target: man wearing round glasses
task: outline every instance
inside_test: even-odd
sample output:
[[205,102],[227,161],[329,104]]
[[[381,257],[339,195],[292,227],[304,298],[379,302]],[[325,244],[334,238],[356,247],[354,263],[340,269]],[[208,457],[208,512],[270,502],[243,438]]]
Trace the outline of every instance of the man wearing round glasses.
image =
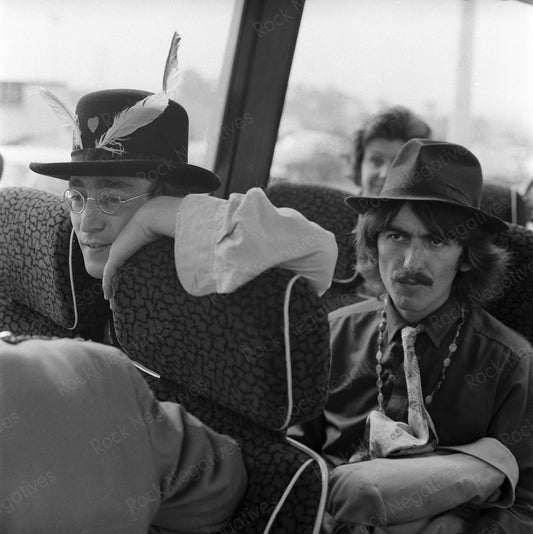
[[[320,294],[330,286],[337,252],[334,236],[293,210],[273,207],[260,189],[253,189],[245,195],[232,195],[229,200],[189,194],[212,192],[220,186],[220,179],[209,170],[187,163],[188,119],[186,112],[181,106],[161,93],[154,95],[143,91],[125,90],[106,90],[84,95],[77,105],[73,149],[70,162],[54,163],[31,163],[30,168],[35,172],[70,181],[63,200],[70,210],[73,228],[83,254],[86,269],[91,276],[104,280],[104,294],[109,297],[112,277],[117,268],[140,247],[161,236],[180,238],[180,229],[192,220],[217,226],[218,244],[224,253],[217,257],[229,258],[233,248],[247,257],[256,259],[257,267],[243,264],[240,271],[226,269],[221,265],[213,265],[205,280],[196,272],[177,272],[183,285],[191,294],[203,294],[208,291],[230,292],[269,267],[278,266],[298,271],[303,256],[316,257],[315,267],[307,268],[304,275]],[[184,253],[199,255],[212,244],[201,240],[209,233],[200,231],[195,233],[194,251],[183,247]],[[261,244],[273,236],[276,240],[276,249],[286,252],[282,263]],[[301,241],[306,236],[306,255],[295,244]],[[217,273],[216,287],[211,287],[213,273]],[[257,253],[251,256],[250,247]]]
[[[274,208],[261,190],[234,196],[229,201],[192,193],[207,193],[219,188],[219,178],[210,171],[187,163],[188,119],[183,107],[161,94],[154,95],[140,91],[115,90],[92,93],[80,99],[76,111],[73,149],[70,163],[31,163],[32,171],[69,181],[63,199],[70,211],[73,229],[82,252],[86,269],[91,276],[102,279],[106,270],[112,275],[114,267],[131,255],[131,251],[160,236],[178,237],[181,221],[200,221],[217,228],[217,246],[224,247],[226,258],[234,243],[239,250],[249,241],[256,246],[259,270],[242,264],[242,272],[227,270],[214,263],[204,281],[193,272],[179,275],[184,287],[205,292],[212,271],[221,275],[213,289],[220,292],[230,291],[278,261],[268,256],[261,235],[271,235],[286,249],[301,257],[302,248],[283,246],[283,239],[290,243],[301,239],[294,231],[309,237],[310,254],[324,259],[316,269],[309,269],[307,276],[320,292],[329,287],[336,259],[336,246],[334,236],[292,210]],[[153,441],[146,464],[161,467],[152,486],[141,491],[131,491],[131,483],[117,476],[116,485],[134,497],[154,494],[172,509],[160,508],[165,527],[182,525],[184,514],[180,507],[186,502],[187,532],[203,532],[221,529],[235,511],[245,491],[246,477],[240,452],[232,439],[214,432],[198,421],[182,420],[174,413],[168,416],[169,428],[156,428],[159,440]],[[225,454],[220,463],[204,470],[198,475],[198,499],[190,500],[195,496],[191,489],[179,486],[180,493],[176,496],[159,486],[169,477],[168,461],[178,460],[180,472],[189,472],[197,461],[192,457],[195,451],[203,457],[214,448],[235,447],[231,455]],[[96,422],[101,416],[89,395],[107,401],[119,417],[123,411],[120,403],[130,398],[123,387],[113,390],[118,400],[106,389],[94,390],[95,381],[88,381],[87,387],[77,389],[74,398],[79,400],[82,390],[88,389],[86,411]],[[200,228],[188,242],[190,246],[180,249],[180,254],[202,256],[194,247],[209,247],[212,242],[204,243],[207,233]],[[136,435],[120,442],[128,446],[134,460],[143,458]],[[65,341],[57,358],[69,364],[72,360],[71,341]],[[102,463],[89,464],[92,480],[102,479]],[[70,443],[63,451],[66,458],[76,449],[77,443]],[[143,514],[152,522],[155,505],[150,505]],[[56,459],[59,449],[51,450],[45,445],[48,458]],[[75,342],[80,351],[91,349],[92,344]],[[116,456],[119,467],[129,460],[117,452]],[[40,341],[50,351],[55,346],[53,341]],[[118,383],[111,378],[117,371],[114,367],[106,378],[112,383]],[[38,403],[46,406],[50,399],[45,395]],[[172,436],[181,439],[181,448],[175,446]],[[177,410],[176,405],[161,402],[170,410]],[[89,482],[85,490],[88,494],[93,487]],[[97,345],[93,351],[105,353]],[[133,470],[129,469],[138,480],[137,469]],[[117,472],[116,464],[110,474]],[[52,369],[50,376],[58,376]],[[110,267],[110,255],[114,258]]]
[[138,190],[151,189],[150,185],[139,181],[126,179],[102,177],[78,177],[70,180],[70,188],[65,191],[64,200],[71,212],[71,218],[83,255],[86,268],[90,275],[100,279],[103,275],[103,271],[112,243],[133,214],[153,193],[149,190],[143,193],[135,194]]
[[[96,197],[87,197],[80,191],[76,189],[67,189],[64,193],[64,201],[72,213],[77,214],[81,214],[85,209],[88,200],[95,201],[99,209],[106,214],[113,215],[120,209],[121,205],[145,196],[150,196],[150,192],[145,193],[126,199],[121,198],[119,192],[108,187],[103,187],[96,192]],[[111,181],[114,187],[118,186],[120,181]],[[70,181],[74,185],[78,180],[74,179]],[[83,188],[83,183],[78,187]]]
[[218,188],[219,178],[209,171],[187,164],[188,120],[185,110],[178,104],[161,95],[152,95],[143,91],[111,90],[91,93],[81,98],[76,109],[76,120],[71,161],[58,163],[33,163],[29,165],[35,172],[70,181],[64,195],[64,200],[71,212],[73,228],[81,248],[88,273],[96,278],[102,278],[110,247],[135,212],[154,195],[184,195],[190,192],[208,192]]

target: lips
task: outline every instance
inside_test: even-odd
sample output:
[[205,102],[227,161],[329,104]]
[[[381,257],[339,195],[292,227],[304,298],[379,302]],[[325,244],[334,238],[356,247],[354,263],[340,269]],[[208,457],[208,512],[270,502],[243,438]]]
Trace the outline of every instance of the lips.
[[96,250],[104,248],[110,246],[110,244],[90,242],[91,243],[86,242],[82,242],[82,245],[85,247]]

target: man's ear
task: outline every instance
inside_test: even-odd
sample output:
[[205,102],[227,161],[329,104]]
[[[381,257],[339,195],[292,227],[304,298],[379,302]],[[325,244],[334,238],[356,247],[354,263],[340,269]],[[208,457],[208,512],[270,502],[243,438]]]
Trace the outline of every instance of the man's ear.
[[472,266],[466,262],[464,261],[460,261],[458,268],[458,271],[465,272],[470,271],[472,268]]
[[472,265],[467,260],[467,254],[466,250],[463,249],[463,250],[458,260],[457,270],[461,272],[467,272],[471,270],[472,269]]

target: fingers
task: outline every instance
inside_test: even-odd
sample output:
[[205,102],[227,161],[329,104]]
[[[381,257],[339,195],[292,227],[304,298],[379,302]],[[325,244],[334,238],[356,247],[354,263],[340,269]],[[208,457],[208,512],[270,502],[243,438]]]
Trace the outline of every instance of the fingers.
[[141,248],[152,241],[157,239],[157,235],[146,231],[132,220],[124,227],[124,228],[111,246],[108,259],[103,272],[103,288],[104,298],[108,300],[113,297],[113,283],[117,274],[127,260]]
[[174,238],[177,211],[183,199],[164,196],[160,196],[149,200],[141,206],[124,227],[111,246],[108,259],[103,274],[103,286],[104,296],[108,301],[113,295],[113,281],[119,270],[127,260],[142,247],[162,236]]

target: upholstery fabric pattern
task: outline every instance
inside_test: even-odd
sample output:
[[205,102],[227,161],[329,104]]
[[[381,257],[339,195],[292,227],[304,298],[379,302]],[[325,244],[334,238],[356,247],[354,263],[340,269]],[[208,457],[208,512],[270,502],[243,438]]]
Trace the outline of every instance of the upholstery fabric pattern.
[[512,252],[513,262],[506,276],[489,290],[499,297],[484,307],[503,323],[520,333],[533,343],[533,232],[522,226],[511,224],[510,229],[497,235],[494,242]]
[[355,263],[354,244],[352,232],[357,220],[357,215],[344,201],[351,193],[319,185],[305,185],[279,182],[268,186],[265,192],[273,204],[278,207],[290,207],[302,213],[305,217],[321,226],[334,234],[338,245],[339,253],[334,275],[335,279],[344,280],[349,279],[353,276]]
[[321,299],[326,310],[329,313],[339,308],[347,306],[372,298],[371,296],[361,293],[360,283],[363,278],[359,277],[355,281],[348,284],[333,283],[331,287],[322,295]]
[[[71,225],[68,211],[58,196],[33,188],[12,188],[0,189],[0,280],[0,296],[4,301],[4,305],[0,304],[0,328],[21,333],[60,333],[70,337],[82,331],[99,327],[108,315],[108,306],[102,295],[101,283],[87,274],[84,268],[81,250],[75,244],[73,256],[73,267],[78,316],[78,326],[72,333],[69,329],[74,325],[75,318],[71,292],[68,259]],[[51,321],[62,329],[49,325],[53,331],[47,331],[47,321]],[[32,320],[26,312],[25,308],[31,310]],[[22,314],[28,321],[20,318],[17,314]],[[22,331],[22,325],[31,331]]]
[[[241,532],[247,534],[257,534],[262,532],[281,497],[288,482],[300,467],[309,460],[309,456],[284,440],[284,433],[266,430],[243,416],[230,411],[202,396],[194,386],[189,387],[185,386],[179,387],[174,383],[163,378],[158,380],[143,374],[158,399],[178,402],[201,420],[217,431],[231,435],[240,444],[249,479],[248,487],[241,506],[232,520],[222,532],[226,533]],[[271,534],[311,533],[319,506],[321,481],[319,466],[314,460],[302,474],[272,526]]]
[[58,325],[43,315],[40,314],[15,301],[6,300],[0,299],[0,331],[8,331],[16,335],[24,335],[29,334],[43,336],[49,336],[74,337],[75,333]]
[[329,366],[328,316],[317,297],[307,289],[307,283],[302,279],[297,280],[292,290],[289,313],[294,406],[290,420],[286,421],[288,395],[283,320],[285,288],[294,275],[288,271],[274,270],[264,273],[232,294],[194,297],[184,291],[175,272],[172,239],[162,239],[142,249],[121,273],[114,303],[114,313],[117,338],[130,357],[179,385],[195,385],[204,397],[211,399],[267,428],[275,429],[317,416],[325,404]]
[[[116,334],[124,350],[130,357],[162,375],[159,380],[144,375],[158,399],[176,401],[217,431],[231,435],[240,443],[249,478],[247,492],[240,509],[223,532],[241,532],[252,534],[263,532],[284,492],[299,469],[304,468],[272,525],[271,533],[311,533],[318,513],[323,481],[319,463],[285,440],[285,432],[277,430],[286,421],[287,384],[282,326],[285,288],[294,275],[286,271],[274,270],[265,273],[231,294],[192,297],[183,290],[175,272],[172,240],[163,239],[146,247],[134,256],[117,282],[114,305],[114,319]],[[329,332],[326,313],[303,279],[298,279],[292,288],[290,305],[294,402],[291,423],[313,417],[322,411],[326,398],[329,369]]]

